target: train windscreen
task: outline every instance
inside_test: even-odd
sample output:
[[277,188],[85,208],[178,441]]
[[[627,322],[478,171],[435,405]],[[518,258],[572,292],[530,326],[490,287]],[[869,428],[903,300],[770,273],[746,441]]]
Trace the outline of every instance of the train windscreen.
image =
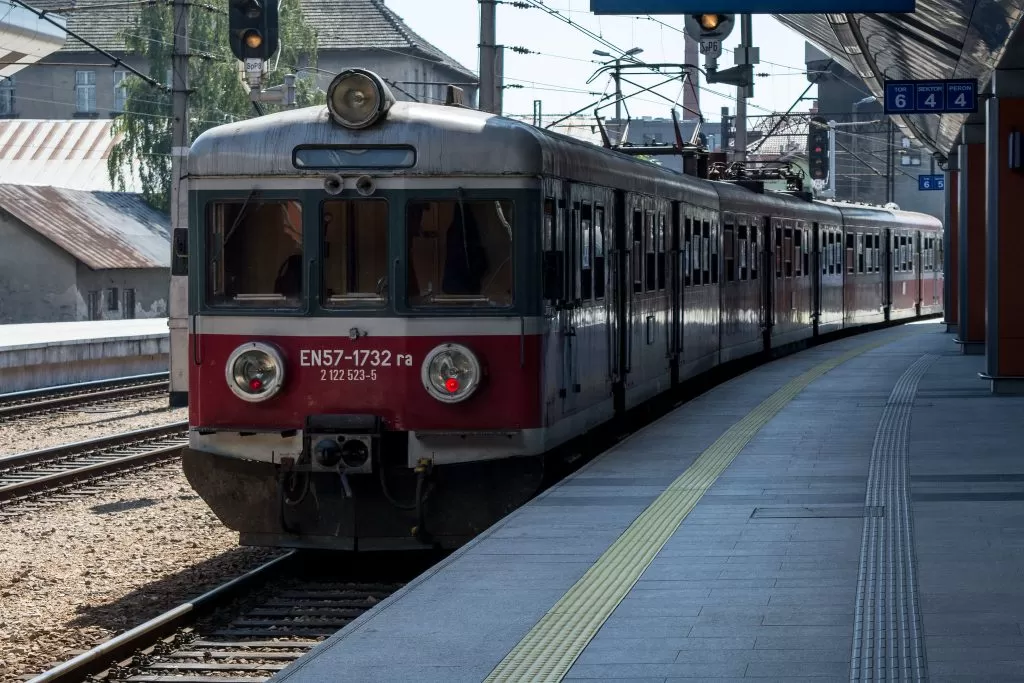
[[409,252],[408,295],[410,307],[476,306],[489,307],[509,307],[514,303],[512,254],[513,244],[514,206],[512,201],[445,200],[441,201],[411,201],[406,206],[408,248]]
[[208,204],[206,245],[208,270],[207,287],[207,301],[210,305],[276,308],[296,308],[300,306],[303,277],[302,248],[302,212],[300,202],[287,200],[260,200],[251,196],[244,200],[221,201]]
[[324,202],[322,210],[321,240],[323,260],[323,302],[326,307],[373,306],[382,307],[387,303],[388,246],[388,203],[379,199],[356,199],[352,200],[336,200]]

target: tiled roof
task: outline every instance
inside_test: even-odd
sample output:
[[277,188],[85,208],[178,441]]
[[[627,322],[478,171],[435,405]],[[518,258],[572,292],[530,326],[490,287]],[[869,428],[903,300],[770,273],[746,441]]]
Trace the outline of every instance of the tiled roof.
[[[43,185],[90,191],[113,191],[107,170],[107,161],[116,140],[111,133],[112,120],[50,120],[13,119],[0,121],[0,183],[11,183],[23,185]],[[129,190],[138,190],[140,186],[133,173],[125,173]]]
[[79,191],[53,187],[0,184],[0,208],[92,269],[168,268],[170,259],[169,218],[146,205],[140,195],[129,193]]
[[[476,80],[476,74],[431,44],[416,33],[381,0],[301,0],[304,16],[317,32],[320,50],[386,50],[424,59],[444,65],[464,77]],[[119,35],[125,25],[140,11],[134,6],[123,6],[109,0],[35,0],[32,4],[39,10],[75,9],[62,15],[69,17],[68,28],[102,49],[113,51],[124,51],[124,44]],[[90,51],[85,44],[69,35],[64,51]]]

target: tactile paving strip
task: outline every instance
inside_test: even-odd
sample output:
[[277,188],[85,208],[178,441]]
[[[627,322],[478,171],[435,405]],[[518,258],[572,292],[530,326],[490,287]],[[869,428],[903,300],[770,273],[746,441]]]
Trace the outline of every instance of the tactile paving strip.
[[893,388],[880,420],[870,462],[865,507],[883,507],[885,515],[865,517],[859,568],[850,681],[927,680],[927,664],[918,599],[908,469],[908,440],[912,409],[919,381],[937,357],[925,354],[909,367]]
[[729,429],[717,440],[652,503],[506,656],[488,676],[485,681],[560,681],[619,603],[623,600],[663,546],[705,493],[752,438],[794,398],[813,381],[852,358],[900,339],[905,334],[896,334],[846,352],[816,366],[787,383]]

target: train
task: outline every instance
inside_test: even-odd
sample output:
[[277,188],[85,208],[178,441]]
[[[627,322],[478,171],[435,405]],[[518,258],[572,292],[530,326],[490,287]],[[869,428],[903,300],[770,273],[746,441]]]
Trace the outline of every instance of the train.
[[444,105],[396,101],[383,79],[367,69],[347,69],[332,80],[325,105],[295,109],[214,127],[196,138],[188,156],[189,229],[174,235],[174,254],[188,291],[187,343],[171,350],[188,374],[189,442],[182,459],[186,480],[242,544],[352,551],[459,546],[535,495],[545,476],[546,456],[631,410],[718,366],[854,328],[941,313],[943,224],[934,217],[895,209],[815,200],[810,195],[681,174],[633,156],[465,106],[453,95]]

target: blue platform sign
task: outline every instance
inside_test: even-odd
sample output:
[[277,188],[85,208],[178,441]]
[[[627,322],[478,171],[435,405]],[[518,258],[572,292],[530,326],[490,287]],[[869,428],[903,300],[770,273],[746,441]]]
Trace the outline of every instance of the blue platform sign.
[[884,114],[971,113],[978,110],[977,81],[968,79],[950,80],[904,81],[885,81],[884,106]]
[[942,191],[945,189],[944,184],[944,175],[938,174],[933,175],[918,175],[919,185],[919,191]]
[[593,13],[601,15],[691,14],[699,14],[708,12],[742,14],[815,14],[838,13],[911,13],[915,11],[915,0],[719,0],[711,9],[705,0],[591,0],[590,7]]

